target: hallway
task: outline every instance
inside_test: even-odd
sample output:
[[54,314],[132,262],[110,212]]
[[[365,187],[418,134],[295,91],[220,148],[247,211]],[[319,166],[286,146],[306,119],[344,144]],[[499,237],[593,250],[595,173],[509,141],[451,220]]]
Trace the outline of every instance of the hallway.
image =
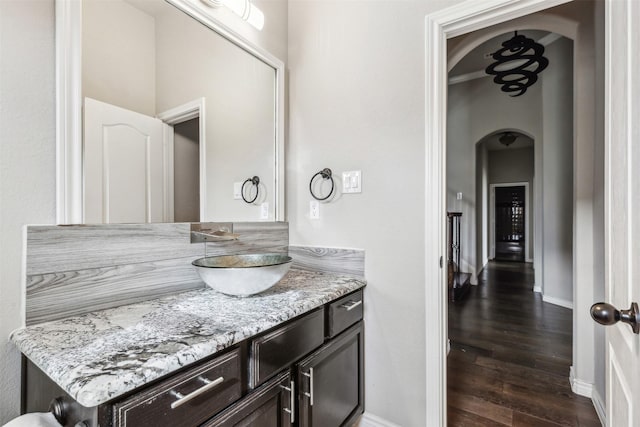
[[533,293],[533,271],[529,263],[490,262],[479,277],[479,286],[472,286],[466,300],[449,304],[449,337],[451,341],[451,351],[448,357],[448,426],[601,426],[590,399],[573,394],[569,382],[569,369],[572,362],[572,310],[542,302],[541,294]]

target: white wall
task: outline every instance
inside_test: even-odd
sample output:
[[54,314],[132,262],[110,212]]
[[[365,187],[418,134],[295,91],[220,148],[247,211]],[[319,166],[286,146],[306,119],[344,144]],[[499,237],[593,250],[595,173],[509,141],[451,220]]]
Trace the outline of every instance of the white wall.
[[[365,403],[367,412],[406,427],[427,425],[424,407],[426,382],[435,380],[437,373],[424,371],[426,351],[438,351],[437,346],[429,347],[425,341],[425,286],[439,286],[435,283],[425,283],[424,262],[424,183],[425,171],[424,148],[425,133],[424,126],[424,16],[437,9],[452,5],[455,1],[395,1],[355,2],[315,0],[289,2],[290,133],[287,155],[287,205],[291,243],[363,248],[366,252],[365,275],[369,283],[365,291],[366,356]],[[328,166],[340,177],[342,171],[362,170],[362,193],[343,195],[330,203],[320,204],[320,220],[309,220],[309,181],[312,174]]]
[[83,96],[93,98],[114,105],[151,116],[155,116],[155,18],[121,0],[82,0],[82,86]]
[[0,394],[0,425],[18,415],[20,408],[20,354],[8,340],[8,336],[11,331],[23,325],[23,290],[22,253],[23,249],[22,228],[24,224],[55,222],[55,166],[54,5],[52,0],[13,1],[3,0],[0,4],[0,144],[0,254],[0,382],[2,390]]
[[573,302],[573,276],[572,272],[573,256],[573,96],[573,42],[565,38],[561,38],[546,47],[545,54],[549,60],[549,66],[541,75],[542,92],[543,146],[542,202],[544,207],[543,228],[543,252],[544,256],[543,277],[543,293],[546,300],[571,306]]

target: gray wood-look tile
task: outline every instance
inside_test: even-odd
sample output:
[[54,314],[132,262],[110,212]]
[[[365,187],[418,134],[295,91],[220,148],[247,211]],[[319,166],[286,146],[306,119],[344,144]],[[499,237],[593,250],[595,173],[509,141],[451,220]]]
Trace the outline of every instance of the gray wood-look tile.
[[346,249],[315,247],[300,246],[289,246],[289,254],[293,259],[292,267],[304,270],[317,271],[324,271],[342,274],[347,274],[357,276],[364,277],[364,266],[365,254],[364,250],[354,249]]
[[[135,302],[151,299],[204,286],[190,262],[205,255],[203,243],[190,244],[190,223],[156,224],[116,224],[60,226],[27,226],[26,301],[26,324],[29,325]],[[221,226],[240,234],[239,240],[207,243],[207,256],[254,252],[275,252],[286,253],[288,244],[288,223],[220,223]]]

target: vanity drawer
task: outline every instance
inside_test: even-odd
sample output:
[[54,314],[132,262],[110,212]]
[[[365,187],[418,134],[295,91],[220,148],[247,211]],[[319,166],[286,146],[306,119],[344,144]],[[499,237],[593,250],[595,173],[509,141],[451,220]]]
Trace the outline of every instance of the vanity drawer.
[[189,427],[198,425],[241,397],[242,387],[240,350],[236,349],[223,355],[169,379],[154,387],[148,389],[114,405],[113,412],[113,425],[117,427],[135,427],[164,425],[175,427]]
[[250,387],[255,388],[283,369],[287,368],[294,362],[322,345],[324,341],[324,311],[322,307],[308,314],[256,339],[251,342],[250,369]]
[[327,318],[327,336],[331,338],[337,335],[363,318],[363,291],[359,290],[329,304]]

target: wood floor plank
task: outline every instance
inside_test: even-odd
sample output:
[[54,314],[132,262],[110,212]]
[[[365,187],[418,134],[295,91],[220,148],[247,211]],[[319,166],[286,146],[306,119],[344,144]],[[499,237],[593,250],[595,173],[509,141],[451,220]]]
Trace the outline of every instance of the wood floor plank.
[[473,286],[465,300],[449,304],[449,334],[451,349],[448,359],[448,418],[450,426],[502,425],[525,426],[601,426],[591,400],[574,394],[569,385],[569,368],[572,362],[572,310],[542,302],[541,296],[533,292],[533,272],[530,264],[491,262],[479,276],[479,286]]
[[468,412],[503,425],[510,426],[512,425],[513,414],[512,410],[477,397],[467,396],[451,390],[448,394],[448,398],[449,406],[464,411]]
[[449,407],[448,410],[448,425],[454,427],[467,427],[471,426],[476,427],[504,427],[504,424],[499,423],[460,409]]

